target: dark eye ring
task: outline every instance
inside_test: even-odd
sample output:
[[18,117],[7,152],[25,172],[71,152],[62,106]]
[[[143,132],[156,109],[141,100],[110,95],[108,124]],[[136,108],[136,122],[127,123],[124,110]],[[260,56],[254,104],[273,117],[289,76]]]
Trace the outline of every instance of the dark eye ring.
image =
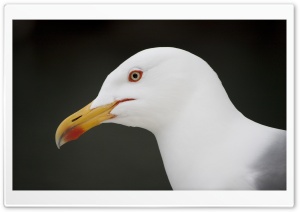
[[142,77],[143,73],[141,70],[134,70],[130,72],[128,79],[130,82],[135,82],[139,81]]

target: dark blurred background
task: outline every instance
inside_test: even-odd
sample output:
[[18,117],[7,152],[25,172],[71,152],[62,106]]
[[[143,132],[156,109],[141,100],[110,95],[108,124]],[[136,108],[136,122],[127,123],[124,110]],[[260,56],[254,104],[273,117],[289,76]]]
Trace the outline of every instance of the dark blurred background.
[[70,21],[52,20],[13,20],[13,190],[166,190],[171,189],[161,158],[155,138],[152,133],[140,128],[131,128],[114,124],[103,124],[89,131],[77,140],[63,146],[59,151],[54,140],[56,129],[62,120],[94,99],[107,75],[126,59],[137,52],[147,48],[167,46],[181,48],[200,56],[216,71],[235,106],[247,117],[261,124],[282,129],[286,129],[286,22],[279,20],[225,20],[221,21],[195,20],[182,21],[178,20],[142,20],[119,21],[97,20],[74,20]]

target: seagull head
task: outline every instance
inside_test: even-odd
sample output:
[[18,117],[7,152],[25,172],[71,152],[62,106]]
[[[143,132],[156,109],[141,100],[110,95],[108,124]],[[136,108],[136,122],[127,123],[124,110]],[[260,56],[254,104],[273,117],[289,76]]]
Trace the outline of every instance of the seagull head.
[[200,58],[186,51],[180,49],[168,47],[160,47],[158,48],[146,49],[134,55],[125,61],[108,75],[102,86],[98,95],[94,100],[83,108],[66,118],[59,126],[56,132],[56,143],[58,148],[69,141],[75,140],[88,130],[103,123],[115,123],[133,127],[140,127],[148,130],[154,132],[164,128],[169,124],[177,120],[186,104],[198,89],[199,85],[204,84],[211,74],[214,73],[206,62]]

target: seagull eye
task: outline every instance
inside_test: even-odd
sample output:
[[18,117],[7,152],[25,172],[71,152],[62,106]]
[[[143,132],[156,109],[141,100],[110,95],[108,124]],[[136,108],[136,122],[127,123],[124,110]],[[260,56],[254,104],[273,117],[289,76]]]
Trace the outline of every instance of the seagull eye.
[[142,77],[143,72],[140,70],[134,70],[130,72],[128,80],[131,82],[135,82],[139,81]]

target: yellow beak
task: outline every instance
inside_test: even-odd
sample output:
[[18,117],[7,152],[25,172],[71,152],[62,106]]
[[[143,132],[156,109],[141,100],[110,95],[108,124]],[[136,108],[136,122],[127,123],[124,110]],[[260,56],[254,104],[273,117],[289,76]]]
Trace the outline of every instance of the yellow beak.
[[58,149],[67,142],[74,140],[78,138],[84,133],[90,129],[100,124],[104,121],[116,116],[110,113],[114,107],[118,105],[118,101],[105,105],[92,109],[90,109],[92,102],[83,108],[68,117],[61,123],[57,129],[55,138]]
[[121,100],[117,100],[109,104],[104,105],[93,109],[90,109],[92,102],[83,108],[68,117],[61,123],[57,129],[55,137],[57,146],[59,148],[64,144],[70,141],[78,139],[82,134],[94,127],[99,125],[106,120],[111,119],[115,117],[115,115],[110,113],[117,105],[123,102],[135,100],[136,99],[130,98]]

